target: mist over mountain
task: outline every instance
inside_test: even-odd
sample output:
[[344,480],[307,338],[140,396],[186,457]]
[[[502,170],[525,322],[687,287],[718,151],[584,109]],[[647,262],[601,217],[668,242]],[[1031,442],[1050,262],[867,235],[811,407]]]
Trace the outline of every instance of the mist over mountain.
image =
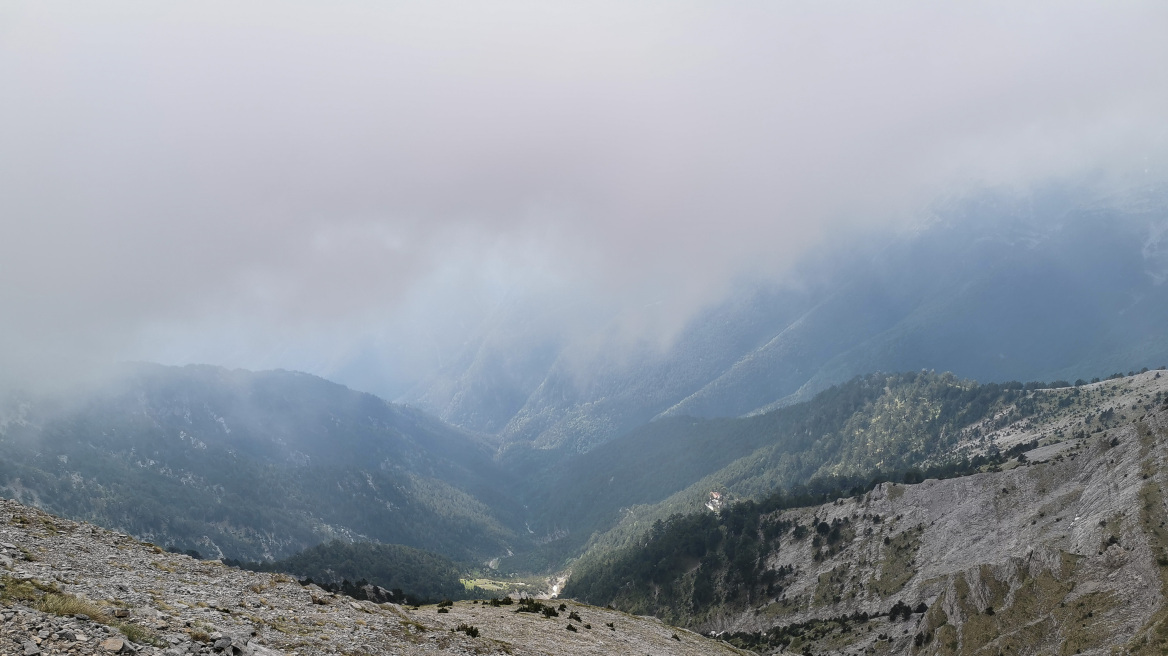
[[742,416],[803,399],[831,385],[871,371],[944,370],[981,381],[1082,379],[1168,360],[1168,339],[1161,328],[1168,319],[1168,195],[1154,187],[1104,195],[1063,184],[1025,192],[991,191],[943,203],[913,232],[873,234],[866,245],[846,236],[816,252],[780,283],[742,283],[728,299],[702,311],[664,348],[654,342],[629,345],[614,324],[574,343],[541,341],[523,330],[535,308],[516,304],[511,314],[484,325],[460,357],[407,398],[452,423],[498,434],[505,442],[585,451],[646,421],[665,416]]
[[[588,444],[689,399],[694,412],[721,413],[724,402],[710,385],[805,316],[805,330],[839,330],[813,342],[805,361],[787,359],[763,392],[739,406],[764,406],[797,390],[850,345],[923,320],[944,290],[901,289],[910,262],[865,291],[855,277],[882,275],[885,266],[834,276],[810,259],[870,261],[888,237],[916,225],[936,199],[1001,188],[1036,198],[1036,214],[1050,214],[1050,195],[1073,207],[1092,203],[1092,190],[1145,190],[1168,176],[1168,49],[1162,33],[1168,14],[1160,4],[938,5],[908,2],[899,10],[749,2],[732,6],[602,2],[534,7],[526,2],[313,5],[207,3],[151,9],[114,1],[114,10],[66,0],[67,9],[16,0],[0,11],[0,87],[10,90],[0,111],[0,309],[0,369],[4,378],[55,384],[122,360],[304,371],[391,399],[419,401],[461,424],[526,440]],[[837,326],[830,301],[872,303],[863,323]],[[796,329],[765,352],[803,347]],[[1021,357],[993,344],[972,344],[1012,361]],[[779,289],[742,289],[741,279],[779,284]],[[708,331],[730,324],[727,346]],[[634,391],[654,397],[642,403],[621,396]],[[948,291],[972,278],[957,270]]]
[[5,496],[34,503],[58,513],[116,527],[164,545],[196,550],[208,556],[259,559],[282,557],[332,538],[375,540],[440,551],[461,558],[485,558],[504,553],[513,543],[521,517],[507,490],[507,479],[492,460],[492,449],[474,437],[420,413],[306,374],[278,371],[256,373],[203,366],[178,368],[144,364],[130,366],[100,389],[65,397],[8,396],[0,409],[0,488]]
[[[1168,3],[925,3],[465,2],[35,2],[6,0],[0,11],[0,497],[0,654],[124,653],[115,625],[143,656],[293,653],[705,653],[716,649],[829,653],[1165,653],[1168,641],[1168,227]],[[612,608],[538,603],[566,593]],[[733,641],[701,640],[660,620]],[[450,598],[439,607],[406,609],[427,597]],[[626,624],[622,612],[655,614]]]

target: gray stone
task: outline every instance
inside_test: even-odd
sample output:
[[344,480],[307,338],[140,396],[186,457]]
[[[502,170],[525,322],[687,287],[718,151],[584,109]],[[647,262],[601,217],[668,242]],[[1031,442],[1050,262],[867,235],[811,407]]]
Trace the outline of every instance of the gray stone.
[[37,655],[41,653],[40,649],[36,643],[32,641],[26,641],[22,643],[23,651],[24,656],[33,656]]

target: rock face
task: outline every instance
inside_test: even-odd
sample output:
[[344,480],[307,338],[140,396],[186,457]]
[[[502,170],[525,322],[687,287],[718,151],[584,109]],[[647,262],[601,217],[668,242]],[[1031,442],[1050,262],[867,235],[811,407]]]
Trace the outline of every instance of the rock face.
[[726,644],[646,618],[570,602],[554,617],[514,611],[518,607],[459,602],[442,609],[431,606],[416,609],[339,597],[312,585],[304,587],[284,575],[255,573],[176,554],[91,525],[64,520],[6,499],[0,502],[0,546],[6,558],[0,566],[0,656],[142,654],[176,656],[191,654],[241,656],[344,654],[691,654],[745,653]]
[[[1075,437],[1035,449],[1005,470],[912,485],[884,484],[860,497],[775,514],[789,526],[840,526],[842,538],[830,543],[814,535],[784,540],[781,548],[766,555],[768,567],[780,573],[780,591],[760,605],[710,614],[691,623],[700,630],[745,635],[738,643],[763,651],[810,649],[813,653],[1028,654],[1168,653],[1168,508],[1164,497],[1168,451],[1168,405],[1135,387],[1131,398],[1116,406],[1125,423],[1108,431],[1076,432]],[[1024,442],[1033,435],[1021,431],[1012,437]]]

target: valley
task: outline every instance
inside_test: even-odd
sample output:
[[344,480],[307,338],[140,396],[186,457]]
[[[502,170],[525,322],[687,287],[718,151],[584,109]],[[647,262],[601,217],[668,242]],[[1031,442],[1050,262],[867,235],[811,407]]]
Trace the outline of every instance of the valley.
[[[48,399],[9,404],[0,439],[3,494],[158,545],[157,553],[182,552],[252,570],[257,577],[293,575],[363,602],[401,608],[452,600],[454,618],[488,598],[572,598],[631,617],[652,617],[760,654],[794,647],[818,653],[969,653],[1000,648],[1040,654],[1072,644],[1088,653],[1115,648],[1158,653],[1163,593],[1142,583],[1140,596],[1126,593],[1132,581],[1160,581],[1160,517],[1168,517],[1159,489],[1168,409],[1168,376],[1161,370],[1117,374],[1104,381],[982,384],[928,371],[859,376],[808,401],[737,419],[663,418],[581,454],[493,447],[490,438],[450,427],[417,412],[302,374],[145,366],[84,402]],[[520,630],[508,622],[487,625],[509,634]],[[387,591],[364,599],[368,583]]]
[[[834,425],[865,440],[837,444],[830,452],[852,456],[804,463],[813,476],[771,495],[751,495],[727,485],[696,499],[696,508],[668,502],[640,508],[640,522],[623,520],[585,543],[555,576],[521,581],[480,569],[479,589],[460,580],[468,565],[391,544],[364,552],[362,543],[319,545],[257,573],[183,555],[86,523],[60,519],[9,501],[0,509],[5,616],[2,632],[17,645],[38,644],[43,653],[105,653],[118,640],[151,654],[207,653],[268,654],[363,653],[598,653],[634,649],[657,653],[969,654],[980,653],[1161,653],[1168,644],[1168,508],[1161,488],[1168,484],[1168,377],[1155,370],[1077,386],[981,386],[948,376],[925,373],[860,378],[839,390],[853,405],[833,400],[740,421],[796,426],[814,416],[819,427],[842,407],[851,407]],[[353,581],[375,569],[377,563],[397,563],[378,576],[396,587],[425,585],[408,576],[445,577],[451,588],[428,588],[431,599],[403,599],[400,589],[367,596],[356,586],[346,596],[284,575],[283,570]],[[561,585],[563,598],[540,602],[558,614],[516,613],[515,600],[533,597],[539,579]],[[65,604],[107,614],[123,607],[127,615],[91,624],[52,615]],[[682,489],[715,481],[692,472],[669,485]],[[866,452],[892,466],[860,476]],[[887,439],[915,436],[926,441],[897,451]],[[508,595],[511,606],[479,602]],[[729,467],[717,459],[708,466],[719,473]],[[438,595],[455,600],[435,607]],[[51,636],[33,629],[52,626]]]
[[1103,656],[1168,654],[1168,54],[1166,2],[959,3],[675,2],[102,2],[6,0],[0,7],[0,431],[0,656],[643,656]]

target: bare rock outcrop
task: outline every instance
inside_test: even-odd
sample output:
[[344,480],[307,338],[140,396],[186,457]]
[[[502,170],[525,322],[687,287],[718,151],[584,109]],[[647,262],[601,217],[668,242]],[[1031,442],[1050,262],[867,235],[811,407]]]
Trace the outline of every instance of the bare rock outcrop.
[[[1160,404],[1161,378],[1151,371],[1142,382],[1157,385],[1150,392],[1132,381],[1131,399],[1120,397],[1114,404],[1126,413],[1120,425],[1091,432],[1060,424],[1066,439],[1053,440],[998,471],[911,485],[885,483],[860,497],[775,513],[790,526],[839,525],[845,538],[832,546],[794,537],[766,556],[768,568],[783,573],[779,593],[759,606],[712,615],[696,629],[727,634],[782,635],[786,647],[836,654],[908,653],[921,654],[1055,654],[1168,653],[1168,473],[1168,403]],[[1054,435],[1050,425],[1033,428]],[[1029,434],[1019,431],[1016,439],[1029,440]]]

